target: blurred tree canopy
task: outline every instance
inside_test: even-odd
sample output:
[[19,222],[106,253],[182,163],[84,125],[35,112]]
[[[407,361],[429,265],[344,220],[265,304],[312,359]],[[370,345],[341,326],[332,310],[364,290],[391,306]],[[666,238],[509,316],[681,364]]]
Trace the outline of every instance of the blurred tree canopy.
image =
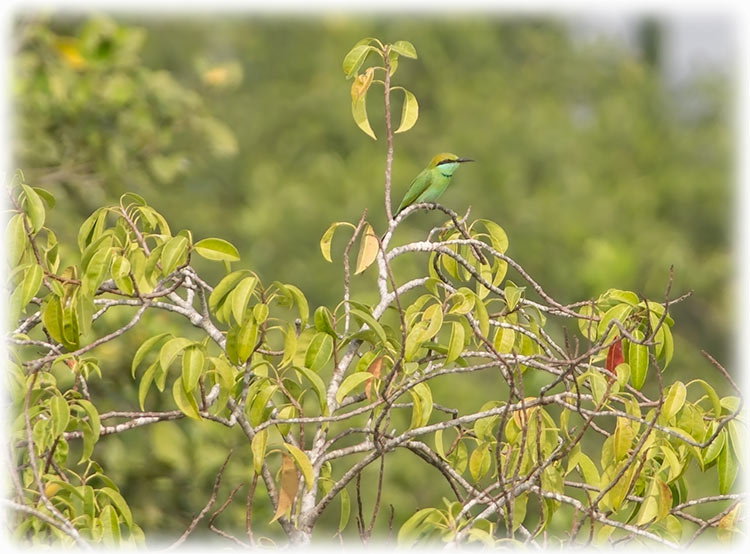
[[[418,47],[420,59],[399,69],[399,75],[420,98],[421,118],[407,137],[396,139],[393,198],[400,198],[411,179],[437,151],[452,151],[479,161],[460,175],[442,201],[458,211],[499,221],[513,238],[510,254],[541,280],[546,290],[561,300],[596,296],[609,287],[640,291],[646,296],[662,295],[672,263],[675,268],[674,292],[694,290],[693,298],[675,307],[676,356],[671,371],[694,366],[700,346],[726,360],[732,337],[730,219],[732,164],[729,84],[724,76],[710,73],[674,90],[641,54],[607,42],[577,43],[564,23],[550,18],[453,17],[353,19],[336,15],[310,19],[242,17],[152,19],[99,17],[83,19],[32,16],[17,19],[13,90],[16,111],[15,162],[30,183],[48,187],[60,201],[54,224],[74,236],[81,222],[96,205],[115,201],[126,189],[142,194],[178,229],[188,225],[198,238],[219,235],[237,244],[243,259],[265,279],[297,284],[314,305],[335,302],[342,290],[340,267],[321,260],[317,242],[332,220],[356,221],[367,207],[370,220],[382,222],[383,129],[373,127],[381,141],[370,141],[351,123],[347,87],[342,85],[341,56],[360,36],[406,37]],[[192,430],[183,423],[154,425],[147,451],[126,434],[101,444],[101,456],[128,498],[164,495],[168,512],[159,503],[131,501],[144,529],[182,532],[185,519],[199,507],[221,460],[211,455],[210,442],[232,443],[226,434]],[[124,409],[122,397],[136,398],[127,355],[121,358],[122,388],[102,388],[103,408]],[[430,214],[409,219],[399,240],[416,237],[435,224]],[[401,474],[422,495],[430,495],[429,476]],[[393,503],[415,500],[391,481],[386,489]],[[355,296],[375,276],[367,273],[352,283]],[[151,457],[174,472],[151,483],[147,476],[164,474]],[[371,122],[381,121],[382,106],[369,105]],[[179,456],[200,443],[200,457]],[[206,487],[179,489],[197,477]],[[131,335],[133,346],[147,338],[142,332]],[[153,329],[168,330],[166,321],[152,321]],[[464,396],[479,382],[468,379]],[[343,248],[345,239],[337,238],[333,248]]]

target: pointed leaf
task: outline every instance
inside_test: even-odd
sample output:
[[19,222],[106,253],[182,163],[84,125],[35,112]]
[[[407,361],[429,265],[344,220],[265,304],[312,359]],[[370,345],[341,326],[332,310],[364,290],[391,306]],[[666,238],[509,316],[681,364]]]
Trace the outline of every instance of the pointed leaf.
[[11,267],[17,265],[22,257],[28,241],[24,225],[23,214],[20,213],[13,216],[9,221],[6,228],[7,260]]
[[232,313],[238,324],[242,324],[244,320],[245,314],[249,301],[256,286],[257,280],[254,276],[249,276],[241,280],[231,293]]
[[277,508],[274,516],[270,523],[272,523],[291,511],[292,505],[298,489],[298,478],[295,464],[293,459],[286,454],[282,453],[281,481],[278,494],[277,504]]
[[169,333],[163,333],[149,338],[141,344],[141,345],[137,350],[132,361],[131,368],[131,374],[134,379],[135,377],[135,373],[138,366],[142,361],[146,354],[152,349],[161,341],[166,337],[171,335]]
[[23,184],[21,185],[26,196],[26,213],[28,214],[31,226],[32,235],[38,233],[44,225],[45,219],[45,211],[43,203],[40,197],[35,190],[27,185]]
[[261,473],[265,457],[268,435],[268,429],[263,429],[255,434],[251,443],[251,448],[253,456],[253,466],[255,471],[258,475]]
[[304,477],[309,491],[311,491],[314,484],[314,473],[312,464],[308,456],[299,448],[289,443],[284,443],[283,445],[293,457]]
[[220,306],[226,299],[228,295],[243,278],[251,275],[251,272],[247,270],[239,270],[226,275],[216,286],[209,297],[209,308],[211,312],[215,313]]
[[182,377],[178,377],[173,384],[173,397],[178,408],[187,416],[198,420],[202,420],[195,397],[191,394],[186,392],[182,381]]
[[[649,363],[648,347],[644,345],[635,343],[629,341],[628,356],[628,360],[631,370],[631,379],[632,385],[639,391],[645,382]],[[633,336],[639,340],[643,340],[643,333],[635,329]]]
[[405,132],[412,128],[417,121],[419,114],[419,106],[415,95],[406,89],[403,89],[405,95],[404,100],[400,125],[394,132],[395,134]]
[[185,262],[187,258],[188,244],[187,238],[183,236],[177,236],[168,240],[162,249],[160,259],[162,267],[162,274],[166,276],[172,273],[177,267]]
[[194,344],[192,340],[182,337],[177,337],[171,339],[164,344],[160,350],[159,359],[160,364],[163,370],[167,371],[174,360],[184,349],[193,344]]
[[364,62],[370,51],[377,51],[375,48],[366,44],[362,44],[358,43],[348,52],[343,61],[342,68],[347,78],[347,79],[355,75]]
[[399,54],[412,59],[417,59],[417,53],[415,48],[411,42],[403,40],[399,40],[390,46],[391,49]]
[[448,348],[448,352],[446,356],[446,363],[450,363],[454,361],[462,354],[465,342],[465,331],[463,325],[457,322],[453,322],[452,325],[451,335]]
[[357,372],[346,377],[340,386],[336,394],[336,401],[340,404],[345,397],[354,389],[361,384],[373,378],[373,374],[368,372]]
[[340,226],[348,226],[355,230],[355,226],[348,222],[335,222],[329,226],[321,238],[320,245],[321,252],[325,260],[332,263],[331,252],[331,243],[336,229]]
[[363,132],[375,140],[378,140],[370,125],[367,114],[366,103],[366,95],[355,102],[352,102],[352,115],[356,123]]
[[379,241],[372,227],[369,223],[365,223],[362,236],[360,240],[360,246],[354,275],[361,273],[376,260],[379,249]]
[[240,260],[240,256],[237,248],[227,241],[219,238],[207,238],[197,242],[193,246],[194,251],[204,258],[213,261],[226,261],[231,262]]
[[183,384],[186,393],[191,393],[197,385],[202,372],[205,359],[203,351],[201,347],[196,345],[186,347],[183,353],[182,360],[182,374]]

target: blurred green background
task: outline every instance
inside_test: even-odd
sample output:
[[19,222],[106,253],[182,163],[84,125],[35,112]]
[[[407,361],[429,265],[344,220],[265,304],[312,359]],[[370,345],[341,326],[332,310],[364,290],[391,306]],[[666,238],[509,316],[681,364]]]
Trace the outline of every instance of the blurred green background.
[[[384,226],[382,193],[385,150],[380,89],[374,86],[367,106],[378,141],[366,137],[351,121],[349,84],[340,69],[344,54],[363,36],[412,41],[420,59],[402,60],[394,80],[417,94],[421,117],[412,131],[396,137],[393,196],[396,204],[412,178],[436,152],[450,151],[479,161],[462,169],[442,201],[453,209],[499,222],[510,236],[510,253],[554,297],[564,303],[595,297],[610,287],[634,290],[656,300],[663,298],[671,264],[675,267],[673,294],[694,290],[692,298],[673,308],[676,353],[666,379],[702,377],[729,393],[698,351],[705,348],[730,368],[735,316],[732,309],[733,84],[725,71],[708,67],[675,84],[665,79],[662,21],[637,20],[633,46],[602,38],[579,40],[565,21],[551,17],[472,16],[351,18],[343,16],[265,17],[237,14],[212,17],[126,17],[18,16],[14,26],[14,163],[33,185],[47,187],[59,199],[48,223],[70,247],[63,254],[63,264],[76,262],[75,234],[87,214],[126,191],[137,191],[166,216],[174,232],[189,227],[197,239],[215,235],[232,241],[242,253],[241,266],[254,269],[267,284],[276,279],[299,286],[314,306],[335,306],[344,290],[340,257],[347,239],[343,232],[334,239],[334,264],[325,263],[318,248],[319,238],[332,221],[357,221],[365,207],[377,230]],[[124,493],[147,536],[176,538],[203,506],[228,447],[237,447],[222,490],[249,478],[250,450],[240,433],[209,424],[164,423],[103,439],[94,454]],[[128,371],[134,348],[156,330],[187,333],[179,321],[159,313],[129,333],[126,341],[98,350],[106,379],[90,383],[100,410],[136,408],[137,391]],[[385,499],[396,507],[395,528],[417,508],[436,504],[450,492],[407,453],[398,453],[387,466]],[[397,235],[397,242],[418,238],[441,220],[434,213],[413,216]],[[354,299],[373,301],[375,275],[368,271],[353,282]],[[455,387],[453,405],[472,404],[481,376]],[[222,516],[226,528],[242,529],[245,508],[240,500]],[[264,523],[273,515],[258,494],[258,532],[274,535]],[[338,523],[338,505],[327,514],[319,536],[331,537]],[[398,276],[423,272],[426,257],[398,265]],[[170,400],[150,398],[150,409],[171,409]],[[214,283],[221,270],[198,265]],[[376,529],[387,531],[387,505]],[[394,94],[394,112],[399,115],[401,98]],[[344,536],[357,536],[352,523]]]

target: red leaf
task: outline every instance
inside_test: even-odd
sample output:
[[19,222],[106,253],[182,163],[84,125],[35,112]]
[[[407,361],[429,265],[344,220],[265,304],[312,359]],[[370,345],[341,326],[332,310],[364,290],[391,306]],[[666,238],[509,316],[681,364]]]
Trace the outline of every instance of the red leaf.
[[613,374],[615,374],[615,369],[620,363],[624,363],[624,358],[621,343],[623,339],[619,338],[609,347],[606,362],[606,369]]
[[367,371],[373,374],[374,378],[367,381],[365,388],[365,394],[369,402],[371,399],[371,390],[372,382],[376,379],[380,377],[383,363],[383,356],[378,356],[370,365]]

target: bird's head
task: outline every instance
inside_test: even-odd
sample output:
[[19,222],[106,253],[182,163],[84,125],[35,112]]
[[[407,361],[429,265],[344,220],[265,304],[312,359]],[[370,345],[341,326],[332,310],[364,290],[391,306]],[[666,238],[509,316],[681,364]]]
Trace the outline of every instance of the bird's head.
[[457,164],[465,162],[471,162],[475,160],[466,158],[462,158],[454,154],[450,153],[440,153],[433,157],[430,163],[429,167],[432,168],[445,164]]
[[439,166],[446,173],[453,173],[461,163],[475,161],[467,158],[463,158],[451,153],[441,153],[433,157],[428,168],[432,169]]

